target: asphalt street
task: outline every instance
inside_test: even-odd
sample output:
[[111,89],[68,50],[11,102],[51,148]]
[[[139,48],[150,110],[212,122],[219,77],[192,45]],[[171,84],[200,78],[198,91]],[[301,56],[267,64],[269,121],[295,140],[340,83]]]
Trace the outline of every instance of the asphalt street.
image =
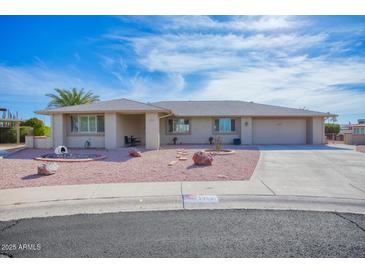
[[1,257],[365,257],[365,215],[301,211],[247,210],[185,210],[181,211],[131,212],[90,215],[78,215],[58,217],[25,219],[16,221],[0,222],[0,231]]

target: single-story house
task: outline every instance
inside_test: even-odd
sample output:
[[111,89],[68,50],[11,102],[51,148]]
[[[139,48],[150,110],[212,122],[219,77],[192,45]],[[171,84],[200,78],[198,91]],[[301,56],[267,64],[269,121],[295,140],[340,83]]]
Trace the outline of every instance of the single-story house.
[[324,119],[335,115],[328,113],[276,106],[240,101],[163,101],[151,103],[144,103],[122,98],[117,100],[99,101],[89,104],[63,107],[36,111],[37,114],[51,115],[52,139],[53,146],[64,145],[70,147],[84,147],[85,142],[89,141],[91,146],[109,149],[125,146],[125,136],[133,136],[140,139],[141,143],[148,149],[158,149],[161,144],[171,144],[175,136],[178,144],[208,144],[210,137],[221,136],[224,143],[229,144],[235,139],[240,139],[243,145],[275,144],[325,144],[324,127]]
[[358,122],[358,124],[351,125],[351,131],[344,134],[344,141],[346,144],[357,145],[365,145],[365,119],[359,119]]

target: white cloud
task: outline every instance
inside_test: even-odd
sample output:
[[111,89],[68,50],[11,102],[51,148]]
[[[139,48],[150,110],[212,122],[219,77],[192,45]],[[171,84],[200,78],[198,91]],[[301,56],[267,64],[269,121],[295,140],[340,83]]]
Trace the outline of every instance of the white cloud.
[[308,25],[308,22],[303,20],[299,20],[296,18],[288,16],[263,16],[258,19],[249,20],[248,24],[248,28],[258,31],[269,31],[287,29],[293,29],[301,27],[304,27],[304,25]]
[[365,83],[365,63],[354,61],[343,63],[339,63],[322,60],[309,60],[302,57],[291,60],[285,66],[267,63],[257,66],[234,72],[233,71],[214,73],[210,73],[210,80],[203,90],[199,90],[194,96],[205,99],[235,99],[287,106],[294,107],[304,107],[321,111],[330,111],[336,113],[364,113],[365,94],[352,91],[351,89],[340,89],[335,86],[338,85],[357,83]]
[[190,54],[192,53],[172,53],[168,54],[162,53],[158,51],[151,51],[150,53],[140,59],[139,62],[146,67],[149,71],[160,71],[170,73],[188,73],[199,72],[207,70],[222,69],[230,69],[239,66],[242,62],[236,57],[229,54],[223,54],[219,55],[206,53]]
[[[302,17],[268,16],[215,18],[206,16],[176,16],[178,17],[137,18],[156,31],[147,34],[140,31],[136,34],[130,31],[121,35],[116,32],[101,37],[114,44],[102,49],[103,55],[99,54],[102,71],[114,76],[119,81],[109,82],[97,75],[87,75],[73,68],[49,68],[45,62],[36,57],[34,65],[13,67],[0,64],[0,95],[11,94],[37,96],[46,102],[45,93],[52,92],[55,87],[83,87],[101,95],[104,100],[123,96],[142,101],[150,101],[168,99],[236,99],[294,107],[304,107],[316,110],[345,114],[364,113],[365,94],[346,88],[346,84],[365,83],[365,61],[359,58],[345,57],[358,39],[332,39],[332,33],[337,29],[322,28],[318,25],[309,27],[312,23]],[[76,52],[75,59],[80,59]]]
[[118,37],[122,40],[128,40],[132,42],[137,53],[142,54],[151,49],[158,50],[162,52],[173,51],[204,50],[237,50],[274,49],[286,46],[290,50],[312,47],[326,40],[327,35],[320,33],[322,34],[310,35],[284,34],[272,35],[257,34],[248,36],[233,34],[222,35],[220,34],[197,34],[165,35],[142,37],[132,38]]
[[208,16],[177,16],[175,17],[168,17],[163,20],[161,26],[164,29],[170,29],[197,30],[208,29],[212,30],[235,31],[264,31],[285,30],[298,28],[308,24],[308,22],[293,16],[256,16],[252,17],[248,16],[234,17],[229,18],[229,20],[221,21],[216,20]]
[[130,81],[129,86],[129,92],[128,96],[134,99],[139,100],[143,102],[148,101],[164,100],[171,99],[175,99],[181,96],[181,92],[185,86],[185,81],[182,75],[177,73],[172,73],[161,79],[158,81],[154,79],[147,76],[142,76],[139,74],[135,75]]
[[[231,17],[227,20],[219,20],[205,16],[181,16],[164,18],[156,25],[162,30],[160,34],[130,37],[114,35],[109,38],[122,43],[129,42],[134,48],[136,61],[147,71],[181,75],[197,75],[200,82],[198,90],[182,90],[178,98],[195,100],[200,99],[237,99],[293,107],[304,107],[316,110],[345,114],[364,113],[365,94],[346,88],[346,84],[365,83],[365,65],[364,60],[345,57],[334,57],[347,52],[352,46],[351,41],[340,41],[331,37],[331,31],[322,28],[316,32],[317,28],[308,29],[312,22],[296,17],[265,16],[261,17]],[[152,82],[147,84],[145,80],[139,80],[135,86],[136,90],[154,86]],[[193,87],[188,83],[185,87]],[[164,95],[169,96],[171,92]]]
[[206,70],[235,68],[240,67],[250,61],[251,57],[255,59],[260,58],[264,55],[273,54],[280,56],[285,56],[293,53],[298,50],[315,46],[326,40],[327,36],[325,34],[309,35],[286,34],[270,35],[266,35],[260,34],[248,36],[233,34],[221,35],[223,34],[185,34],[177,35],[167,34],[165,35],[138,37],[109,36],[109,38],[115,40],[123,42],[127,41],[131,43],[138,57],[138,62],[151,71],[160,71],[170,73],[176,72],[180,73],[199,72]]

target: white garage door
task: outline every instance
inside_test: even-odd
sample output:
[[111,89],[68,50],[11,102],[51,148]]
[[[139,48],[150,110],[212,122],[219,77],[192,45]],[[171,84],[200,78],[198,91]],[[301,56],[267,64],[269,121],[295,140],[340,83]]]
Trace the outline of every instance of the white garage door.
[[306,144],[306,119],[253,119],[253,143],[256,144]]

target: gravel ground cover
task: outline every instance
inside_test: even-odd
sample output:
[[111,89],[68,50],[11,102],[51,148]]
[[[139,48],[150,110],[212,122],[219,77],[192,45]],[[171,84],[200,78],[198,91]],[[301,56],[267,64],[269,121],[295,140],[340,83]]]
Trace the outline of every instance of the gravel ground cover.
[[[98,161],[71,163],[58,163],[59,169],[56,174],[48,176],[43,176],[37,175],[37,167],[43,161],[36,161],[34,158],[44,154],[51,153],[51,150],[39,149],[25,149],[9,156],[8,158],[0,159],[0,189],[52,185],[107,183],[146,182],[183,181],[203,181],[248,180],[251,176],[259,159],[260,151],[253,147],[234,146],[230,147],[226,146],[224,148],[233,148],[237,153],[230,155],[216,156],[212,166],[208,166],[202,167],[194,165],[192,159],[193,153],[200,150],[210,148],[210,146],[167,146],[157,150],[146,150],[142,148],[138,148],[142,153],[142,157],[136,158],[130,157],[126,148],[114,150],[92,149],[85,150],[79,149],[70,149],[69,152],[74,153],[87,153],[106,154],[106,159]],[[180,161],[176,158],[177,150],[185,149],[187,161]],[[177,162],[171,166],[167,165],[173,161]]]

